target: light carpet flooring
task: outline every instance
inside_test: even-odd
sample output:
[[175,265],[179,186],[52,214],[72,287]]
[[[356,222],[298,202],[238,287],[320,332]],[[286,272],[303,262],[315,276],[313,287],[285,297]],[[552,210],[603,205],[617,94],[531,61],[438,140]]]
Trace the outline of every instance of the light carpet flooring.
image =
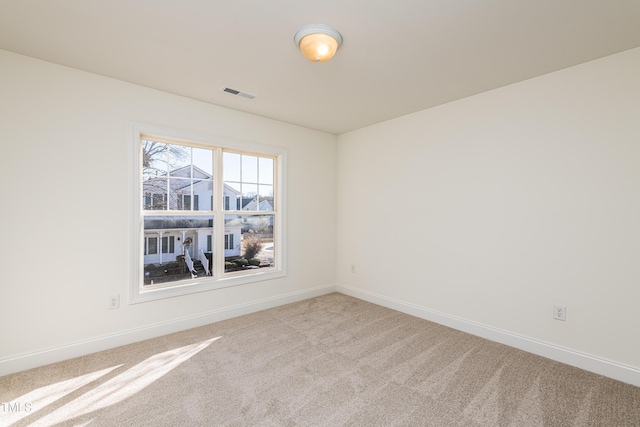
[[179,426],[640,426],[640,388],[562,364],[351,297],[336,293],[319,297],[27,371],[0,378],[0,398],[5,408],[0,414],[0,425]]

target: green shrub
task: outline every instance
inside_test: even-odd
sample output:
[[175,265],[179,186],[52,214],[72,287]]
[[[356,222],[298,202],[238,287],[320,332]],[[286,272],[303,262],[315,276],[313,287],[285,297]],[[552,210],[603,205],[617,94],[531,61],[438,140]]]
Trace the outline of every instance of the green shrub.
[[241,267],[247,266],[250,263],[246,260],[247,259],[241,258],[234,261],[234,262],[236,266]]
[[250,265],[259,266],[261,264],[261,260],[259,258],[253,257],[255,258],[251,258],[248,260],[249,264]]

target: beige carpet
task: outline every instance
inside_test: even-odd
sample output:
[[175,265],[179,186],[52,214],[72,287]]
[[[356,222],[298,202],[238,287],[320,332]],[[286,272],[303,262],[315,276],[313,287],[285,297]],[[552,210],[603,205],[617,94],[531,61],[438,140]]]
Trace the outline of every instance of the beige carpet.
[[0,378],[1,425],[180,426],[624,426],[640,426],[640,388],[628,385],[337,293],[150,340]]

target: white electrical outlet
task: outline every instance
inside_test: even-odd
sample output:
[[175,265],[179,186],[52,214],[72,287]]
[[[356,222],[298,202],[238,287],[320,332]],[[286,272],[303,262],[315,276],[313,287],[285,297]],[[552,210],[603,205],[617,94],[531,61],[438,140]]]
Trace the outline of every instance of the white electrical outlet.
[[111,309],[115,309],[119,308],[120,302],[120,295],[118,294],[114,295],[111,295],[109,298],[109,303],[108,308]]
[[554,305],[553,308],[553,318],[557,320],[566,321],[566,306]]

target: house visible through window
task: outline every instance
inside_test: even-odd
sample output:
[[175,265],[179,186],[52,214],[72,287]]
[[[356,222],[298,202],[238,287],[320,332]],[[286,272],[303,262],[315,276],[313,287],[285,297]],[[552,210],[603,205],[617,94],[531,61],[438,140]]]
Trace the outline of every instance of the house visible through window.
[[[180,284],[180,289],[172,294],[189,292],[183,285],[192,285],[194,289],[211,288],[255,281],[254,276],[260,280],[284,274],[279,264],[282,238],[278,228],[280,211],[277,207],[279,189],[277,183],[278,162],[283,150],[267,147],[263,154],[250,144],[237,144],[241,147],[227,147],[222,144],[184,142],[178,139],[139,132],[138,164],[140,188],[140,239],[142,243],[140,252],[139,284],[132,292],[133,299],[154,299],[160,290]],[[145,289],[155,290],[153,294],[145,295]]]

